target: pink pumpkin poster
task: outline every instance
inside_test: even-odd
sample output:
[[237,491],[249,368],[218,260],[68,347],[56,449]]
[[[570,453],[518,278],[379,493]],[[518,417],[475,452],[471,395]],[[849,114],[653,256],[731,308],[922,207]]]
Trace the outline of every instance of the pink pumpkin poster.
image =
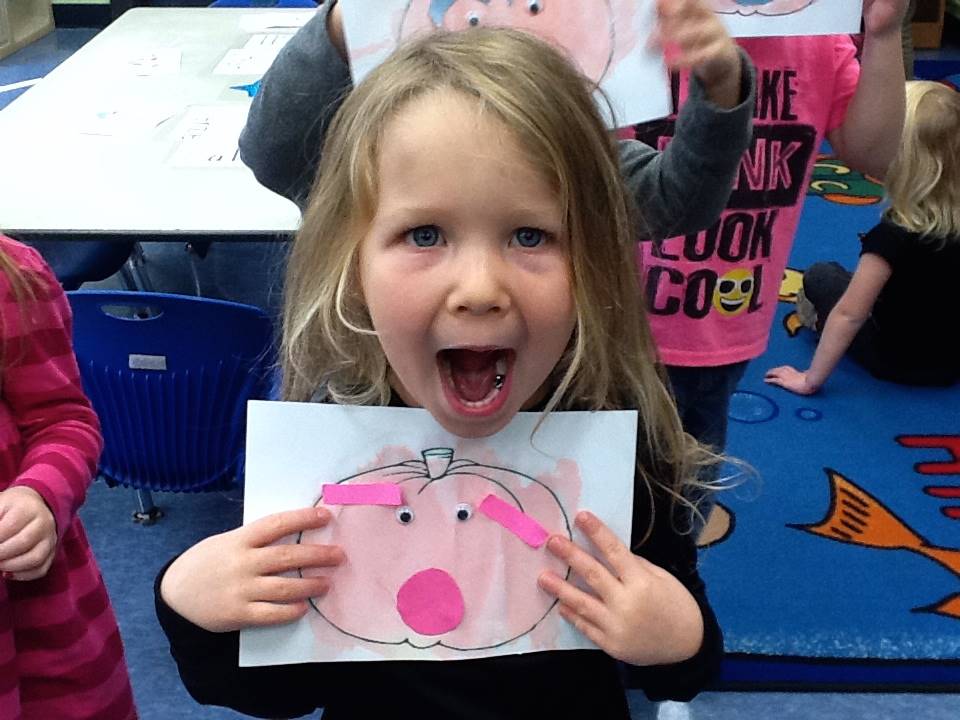
[[859,32],[862,7],[862,0],[708,0],[714,11],[720,15],[731,35],[738,37],[849,34]]
[[539,589],[535,580],[544,569],[566,576],[570,569],[545,549],[547,536],[559,533],[589,546],[572,524],[577,510],[591,509],[625,542],[630,536],[637,419],[635,411],[552,413],[534,433],[539,413],[520,413],[508,427],[493,437],[469,440],[448,434],[424,410],[257,401],[249,404],[244,519],[245,524],[271,513],[308,506],[325,506],[335,518],[326,526],[285,541],[340,545],[348,561],[329,571],[331,591],[310,601],[310,612],[295,624],[241,632],[240,665],[251,666],[320,661],[454,660],[549,650],[591,648],[591,644],[559,616],[554,599]]
[[648,47],[647,41],[654,18],[653,0],[341,0],[345,33],[354,81],[359,81],[402,41],[436,29],[457,30],[474,26],[515,27],[539,36],[559,47],[605,93],[612,107],[612,118],[604,101],[598,104],[610,124],[620,126],[666,116],[670,111],[669,88],[662,54]]

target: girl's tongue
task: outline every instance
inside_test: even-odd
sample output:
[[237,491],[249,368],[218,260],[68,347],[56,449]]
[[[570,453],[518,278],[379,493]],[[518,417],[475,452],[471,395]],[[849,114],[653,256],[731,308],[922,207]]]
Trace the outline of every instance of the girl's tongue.
[[455,349],[442,351],[442,357],[448,366],[454,390],[461,399],[468,402],[479,402],[489,397],[494,390],[499,389],[506,371],[506,351],[498,349],[486,351],[479,351],[464,349]]

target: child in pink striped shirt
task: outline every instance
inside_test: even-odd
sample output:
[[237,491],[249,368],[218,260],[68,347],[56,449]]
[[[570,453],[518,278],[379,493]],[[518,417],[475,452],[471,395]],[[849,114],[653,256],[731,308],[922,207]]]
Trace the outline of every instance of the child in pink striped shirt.
[[129,720],[137,718],[119,630],[105,587],[77,513],[95,472],[102,443],[98,420],[82,390],[71,342],[71,315],[67,299],[48,266],[35,251],[0,234],[0,574],[0,717],[4,720]]

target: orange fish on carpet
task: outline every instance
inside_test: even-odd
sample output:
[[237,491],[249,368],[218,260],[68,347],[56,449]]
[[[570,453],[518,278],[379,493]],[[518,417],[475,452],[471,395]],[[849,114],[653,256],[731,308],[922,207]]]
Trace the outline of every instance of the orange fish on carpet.
[[[825,469],[831,484],[831,503],[825,518],[819,523],[807,525],[792,524],[791,527],[836,541],[877,549],[902,550],[913,552],[935,562],[960,577],[960,550],[933,545],[911,528],[880,501],[834,470]],[[914,608],[914,612],[929,612],[960,620],[960,593],[955,593],[930,606]]]

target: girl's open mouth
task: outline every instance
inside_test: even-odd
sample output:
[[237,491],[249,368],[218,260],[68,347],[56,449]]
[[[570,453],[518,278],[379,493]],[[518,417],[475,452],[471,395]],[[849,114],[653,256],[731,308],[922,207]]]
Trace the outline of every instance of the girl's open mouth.
[[454,410],[465,415],[486,416],[500,409],[509,395],[511,372],[515,358],[515,351],[505,348],[492,348],[478,349],[459,348],[442,350],[436,354],[444,393]]

